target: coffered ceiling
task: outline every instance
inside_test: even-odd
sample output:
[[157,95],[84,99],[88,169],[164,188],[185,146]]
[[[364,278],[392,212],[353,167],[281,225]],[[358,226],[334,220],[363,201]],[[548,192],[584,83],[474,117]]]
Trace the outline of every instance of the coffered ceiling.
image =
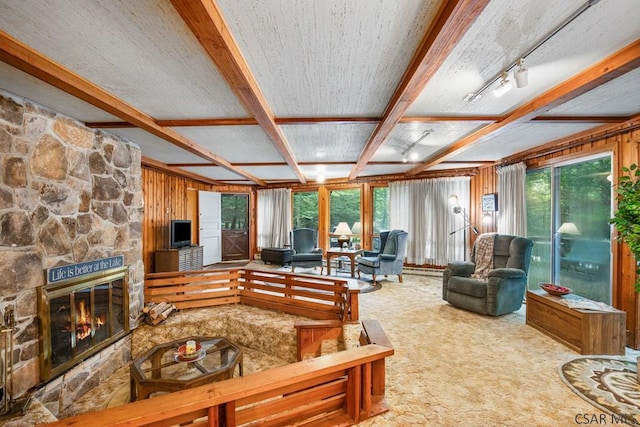
[[[383,175],[418,177],[434,171],[457,173],[512,158],[522,152],[587,132],[638,124],[640,111],[640,8],[635,0],[449,0],[85,0],[0,0],[0,90],[13,96],[22,97],[139,144],[146,164],[213,182],[255,185],[315,182],[320,174],[331,180]],[[523,56],[529,83],[498,98],[491,94],[503,70],[513,82],[513,65]],[[488,86],[477,100],[464,100],[484,86]]]

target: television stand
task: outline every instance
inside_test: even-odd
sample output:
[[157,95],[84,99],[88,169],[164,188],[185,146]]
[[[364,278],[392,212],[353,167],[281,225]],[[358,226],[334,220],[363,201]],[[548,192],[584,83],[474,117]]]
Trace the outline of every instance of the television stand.
[[201,270],[203,267],[203,246],[194,245],[192,246],[186,246],[178,248],[159,250],[155,252],[154,257],[155,272]]

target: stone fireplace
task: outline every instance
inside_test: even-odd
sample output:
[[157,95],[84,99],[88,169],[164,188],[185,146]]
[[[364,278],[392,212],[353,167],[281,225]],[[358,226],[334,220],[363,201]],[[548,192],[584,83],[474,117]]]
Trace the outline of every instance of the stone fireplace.
[[[50,283],[38,289],[38,307],[41,331],[40,348],[41,361],[40,372],[43,381],[47,381],[77,365],[85,359],[120,339],[129,332],[129,306],[127,290],[127,267],[120,267],[96,273],[83,275],[59,282]],[[68,269],[59,269],[49,271],[61,273],[99,265],[103,263],[109,264],[113,259],[73,265]]]
[[[142,219],[143,199],[141,176],[141,152],[137,145],[101,131],[90,129],[73,119],[9,93],[0,91],[0,260],[0,317],[9,309],[15,314],[15,331],[13,335],[13,397],[31,394],[56,415],[76,399],[130,360],[130,335],[126,331],[137,326],[136,321],[143,305]],[[105,284],[97,283],[88,290],[85,286],[72,287],[72,296],[62,296],[44,273],[52,269],[115,258],[122,259],[123,277]],[[72,330],[62,339],[63,332],[46,332],[40,329],[39,295],[46,294],[67,317],[89,312],[93,318],[61,327]],[[51,369],[40,367],[40,351],[58,352],[41,348],[40,338],[48,335],[51,342],[61,339],[73,357],[50,361]],[[122,298],[123,310],[117,314],[111,307],[109,327],[118,330],[103,340],[104,325],[97,326],[105,309],[100,300],[106,293],[112,299]],[[97,344],[88,352],[86,343]],[[79,336],[88,333],[88,340]],[[91,331],[80,331],[88,326]]]

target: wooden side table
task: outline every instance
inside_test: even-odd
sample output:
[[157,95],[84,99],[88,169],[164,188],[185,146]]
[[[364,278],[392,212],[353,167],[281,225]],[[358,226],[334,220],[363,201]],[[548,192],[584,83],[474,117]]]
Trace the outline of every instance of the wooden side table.
[[363,253],[363,250],[357,250],[353,249],[343,250],[338,248],[336,249],[327,249],[326,253],[327,275],[331,275],[331,258],[338,257],[347,256],[350,260],[350,267],[351,277],[355,277],[355,259]]
[[610,311],[599,311],[576,309],[570,308],[561,301],[565,299],[580,299],[581,297],[573,295],[567,295],[563,297],[552,296],[541,289],[526,292],[526,323],[531,326],[582,354],[624,355],[626,342],[626,312],[614,308]]

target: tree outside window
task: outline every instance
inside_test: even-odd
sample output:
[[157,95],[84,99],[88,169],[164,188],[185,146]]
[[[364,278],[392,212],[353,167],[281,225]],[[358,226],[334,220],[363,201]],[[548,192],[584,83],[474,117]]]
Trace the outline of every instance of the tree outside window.
[[293,228],[310,228],[316,230],[318,229],[318,192],[293,192]]

